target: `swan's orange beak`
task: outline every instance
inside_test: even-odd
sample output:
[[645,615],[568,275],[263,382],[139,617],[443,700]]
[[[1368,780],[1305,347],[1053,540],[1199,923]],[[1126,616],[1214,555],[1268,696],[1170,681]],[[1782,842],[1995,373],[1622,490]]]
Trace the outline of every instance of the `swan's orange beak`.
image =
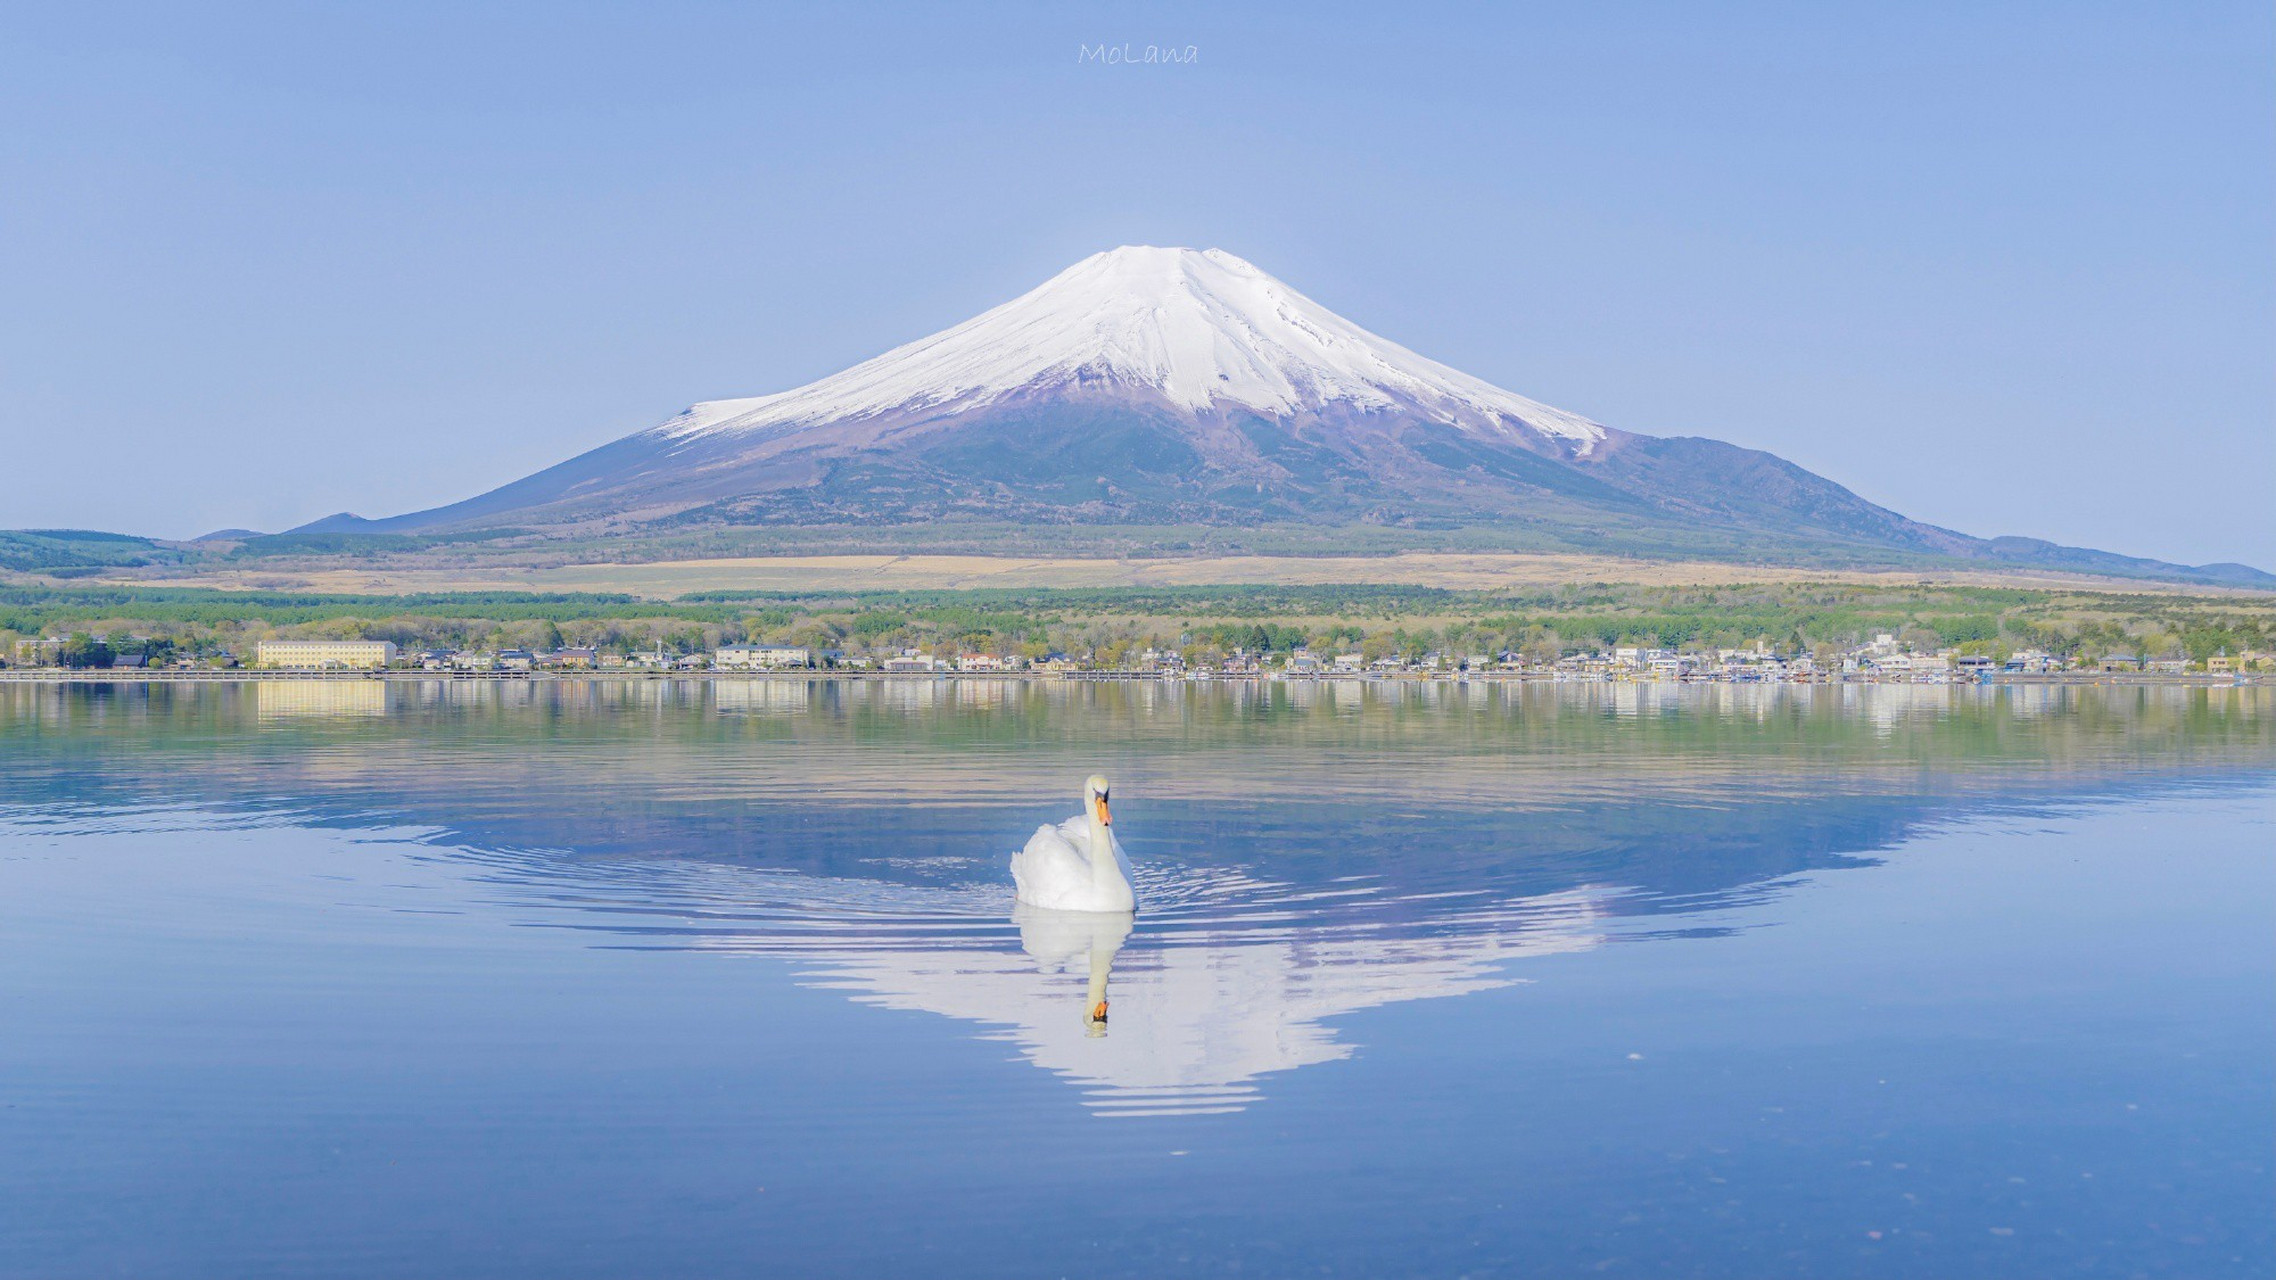
[[1095,1023],[1105,1023],[1108,1018],[1108,1001],[1102,1000],[1094,1006],[1091,1012],[1091,1021]]
[[1098,812],[1100,824],[1111,826],[1111,812],[1106,797],[1102,796],[1098,800]]

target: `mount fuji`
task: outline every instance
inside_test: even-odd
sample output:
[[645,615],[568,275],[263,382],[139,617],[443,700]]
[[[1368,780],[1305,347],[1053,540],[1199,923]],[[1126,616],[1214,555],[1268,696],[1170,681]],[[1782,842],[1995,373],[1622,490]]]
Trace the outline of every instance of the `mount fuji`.
[[1325,550],[1345,531],[1404,529],[1418,537],[1460,535],[1463,545],[1855,563],[1958,559],[2107,572],[2229,578],[2226,565],[2192,569],[2024,539],[1978,539],[1907,519],[1778,457],[1712,440],[1632,434],[1529,399],[1429,359],[1359,327],[1240,258],[1216,249],[1125,247],[1087,257],[1018,299],[805,386],[766,396],[701,402],[655,426],[454,505],[382,520],[336,515],[294,533],[530,534],[571,537],[729,527],[848,531],[889,525],[951,539],[1010,525],[1117,530],[1123,547],[1150,530],[1279,530]]

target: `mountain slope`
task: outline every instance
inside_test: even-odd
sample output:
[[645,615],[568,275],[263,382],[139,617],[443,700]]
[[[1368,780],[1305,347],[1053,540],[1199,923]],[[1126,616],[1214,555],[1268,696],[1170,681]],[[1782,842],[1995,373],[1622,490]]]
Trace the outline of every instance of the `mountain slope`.
[[[1976,539],[1907,519],[1779,458],[1713,441],[1628,434],[1501,389],[1372,334],[1224,251],[1128,247],[1092,256],[1010,303],[801,388],[761,397],[703,402],[653,427],[459,504],[374,522],[343,514],[295,532],[458,532],[509,527],[580,536],[688,526],[903,526],[978,521],[1060,525],[1491,529],[1527,546],[1758,558],[1855,555],[2008,560],[2061,568],[2070,549]],[[2081,551],[2105,572],[2124,562],[2150,574],[2191,570]]]

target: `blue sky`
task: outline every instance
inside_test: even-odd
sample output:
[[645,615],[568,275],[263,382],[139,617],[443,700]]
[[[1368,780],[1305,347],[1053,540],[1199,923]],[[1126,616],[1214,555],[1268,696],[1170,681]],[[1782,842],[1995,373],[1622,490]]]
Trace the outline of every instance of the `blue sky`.
[[[1002,302],[1085,254],[1126,242],[1233,250],[1372,330],[1514,390],[1637,432],[1708,435],[1775,451],[1910,515],[1980,534],[2020,533],[2193,562],[2236,558],[2276,569],[2276,56],[2270,6],[1150,6],[1063,1],[1030,5],[755,9],[744,5],[11,6],[0,26],[0,436],[14,481],[0,490],[0,526],[83,526],[182,537],[233,524],[273,530],[342,509],[385,515],[467,496],[710,398],[786,389]],[[1080,46],[1194,47],[1190,65],[1100,66]]]

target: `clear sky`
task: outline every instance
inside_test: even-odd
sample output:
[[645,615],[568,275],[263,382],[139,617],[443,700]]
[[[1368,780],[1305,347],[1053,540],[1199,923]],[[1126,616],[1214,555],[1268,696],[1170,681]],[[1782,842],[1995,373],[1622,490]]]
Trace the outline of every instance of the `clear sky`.
[[[998,6],[498,5],[9,5],[0,15],[0,526],[78,526],[182,537],[229,525],[274,530],[343,509],[377,517],[462,498],[658,420],[695,400],[787,389],[1008,299],[1085,254],[1126,242],[1225,247],[1376,332],[1511,389],[1633,431],[1707,435],[1777,452],[1910,515],[1978,534],[2018,533],[2185,561],[2276,559],[2276,8],[2242,5],[1149,5],[1063,1]],[[1104,66],[1079,54],[1095,44],[1194,48],[1191,64]]]

